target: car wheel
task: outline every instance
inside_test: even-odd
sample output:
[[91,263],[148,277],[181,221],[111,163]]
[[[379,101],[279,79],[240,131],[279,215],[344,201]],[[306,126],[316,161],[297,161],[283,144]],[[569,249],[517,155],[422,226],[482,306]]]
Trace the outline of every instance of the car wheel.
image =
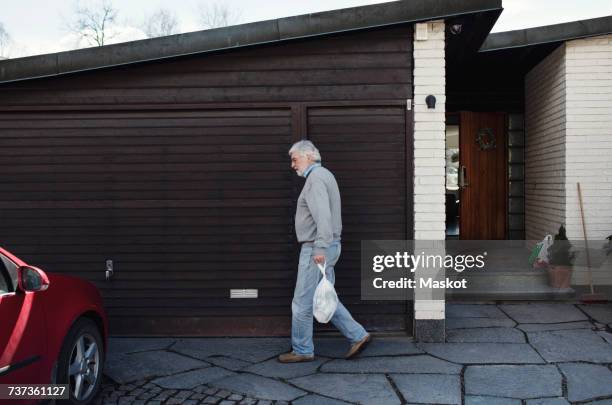
[[78,319],[68,333],[61,348],[58,364],[57,379],[58,384],[69,384],[70,399],[62,402],[69,404],[85,404],[95,397],[101,385],[104,359],[104,350],[100,333],[94,322],[86,318]]

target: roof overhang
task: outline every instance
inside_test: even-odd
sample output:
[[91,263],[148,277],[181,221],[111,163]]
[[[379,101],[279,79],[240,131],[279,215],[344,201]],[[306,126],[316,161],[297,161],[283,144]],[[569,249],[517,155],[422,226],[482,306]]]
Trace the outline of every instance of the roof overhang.
[[501,0],[446,0],[442,1],[422,0],[402,0],[391,2],[329,11],[208,30],[70,51],[0,61],[0,83],[19,81],[132,64],[244,47],[365,29],[388,26],[406,23],[448,18],[486,12],[493,12],[496,19],[501,11]]
[[604,35],[612,33],[612,16],[608,16],[598,18],[576,21],[565,23],[512,31],[493,33],[489,35],[479,51],[483,52],[487,52],[505,49],[525,47],[544,44],[559,43],[570,40],[589,37]]

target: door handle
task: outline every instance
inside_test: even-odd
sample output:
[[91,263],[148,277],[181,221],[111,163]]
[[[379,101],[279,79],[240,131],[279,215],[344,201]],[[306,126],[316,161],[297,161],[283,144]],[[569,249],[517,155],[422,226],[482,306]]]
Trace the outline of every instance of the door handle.
[[469,186],[470,184],[467,178],[467,171],[465,166],[460,166],[459,177],[459,186],[461,189]]
[[113,260],[106,260],[106,273],[105,271],[106,280],[109,281],[114,275],[114,271]]

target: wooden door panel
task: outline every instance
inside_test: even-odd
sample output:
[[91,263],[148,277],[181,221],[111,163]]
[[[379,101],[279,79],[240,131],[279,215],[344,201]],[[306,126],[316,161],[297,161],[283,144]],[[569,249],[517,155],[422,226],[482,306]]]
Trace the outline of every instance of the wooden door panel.
[[321,151],[323,165],[333,172],[339,185],[342,202],[342,255],[336,267],[336,288],[342,301],[357,319],[369,330],[410,330],[410,308],[404,301],[361,301],[360,274],[360,241],[370,239],[408,239],[411,226],[412,204],[408,197],[408,179],[412,180],[411,168],[407,166],[406,110],[404,106],[338,106],[334,107],[309,107],[307,115],[308,137]]
[[460,124],[460,170],[464,171],[466,184],[461,188],[460,203],[460,238],[466,240],[498,240],[506,238],[507,198],[507,153],[505,127],[505,115],[501,113],[486,113],[462,112]]

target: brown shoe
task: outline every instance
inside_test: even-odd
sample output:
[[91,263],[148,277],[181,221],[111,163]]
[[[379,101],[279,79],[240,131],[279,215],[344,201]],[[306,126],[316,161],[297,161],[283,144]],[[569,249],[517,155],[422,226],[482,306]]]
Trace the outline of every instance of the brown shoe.
[[278,356],[278,361],[281,363],[291,363],[306,362],[310,362],[314,360],[314,355],[302,355],[295,353],[292,350],[291,352],[285,353]]
[[353,357],[365,349],[372,339],[370,334],[367,334],[364,338],[352,345],[348,352],[346,353],[345,358],[345,359],[349,359]]

